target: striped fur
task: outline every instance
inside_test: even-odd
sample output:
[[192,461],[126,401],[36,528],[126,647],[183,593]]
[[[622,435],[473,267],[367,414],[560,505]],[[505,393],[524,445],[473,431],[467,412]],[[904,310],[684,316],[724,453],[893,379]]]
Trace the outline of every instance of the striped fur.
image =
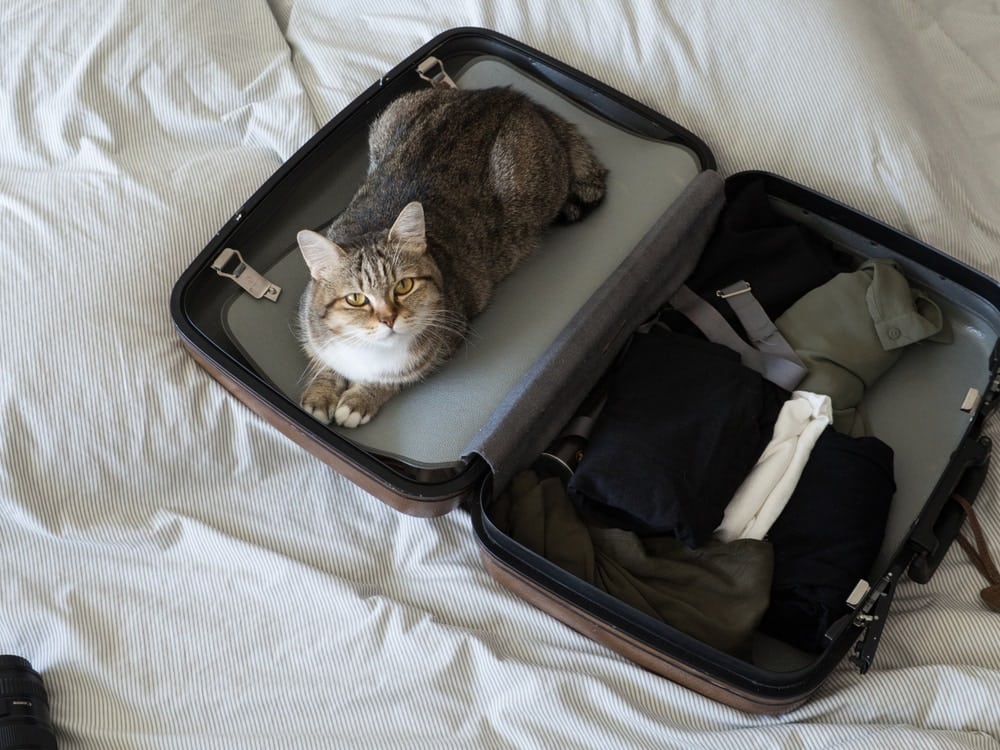
[[511,89],[496,88],[476,91],[430,89],[401,96],[374,122],[369,136],[370,160],[368,175],[349,205],[324,236],[310,231],[299,232],[299,244],[312,276],[300,306],[300,338],[312,365],[301,399],[302,406],[320,421],[352,427],[368,422],[394,393],[426,376],[451,356],[464,339],[470,319],[487,307],[495,286],[535,248],[543,231],[557,216],[573,222],[603,198],[605,171],[589,146],[570,124]]

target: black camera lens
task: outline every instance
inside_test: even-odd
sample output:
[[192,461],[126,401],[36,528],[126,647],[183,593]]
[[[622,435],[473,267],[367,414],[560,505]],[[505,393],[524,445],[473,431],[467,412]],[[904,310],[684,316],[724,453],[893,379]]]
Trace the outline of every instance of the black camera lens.
[[17,656],[0,655],[0,750],[57,750],[57,743],[51,726],[48,701],[40,675],[34,671],[27,660]]

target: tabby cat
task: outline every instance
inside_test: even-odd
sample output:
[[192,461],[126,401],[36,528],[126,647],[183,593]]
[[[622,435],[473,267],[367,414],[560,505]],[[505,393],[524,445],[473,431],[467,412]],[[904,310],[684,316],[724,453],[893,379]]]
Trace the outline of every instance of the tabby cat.
[[405,386],[421,379],[447,359],[463,341],[470,319],[485,308],[497,283],[535,248],[544,229],[557,217],[574,222],[604,197],[606,171],[574,126],[510,88],[476,90],[429,89],[400,96],[374,121],[369,134],[370,165],[364,183],[324,236],[307,229],[296,237],[311,276],[299,307],[300,340],[310,360],[309,378],[301,396],[302,407],[321,422],[353,427],[367,423],[387,400]]

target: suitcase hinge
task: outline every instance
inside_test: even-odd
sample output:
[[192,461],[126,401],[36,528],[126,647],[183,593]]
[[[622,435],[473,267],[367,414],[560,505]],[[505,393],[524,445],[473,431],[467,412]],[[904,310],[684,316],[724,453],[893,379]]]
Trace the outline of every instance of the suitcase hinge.
[[239,252],[231,248],[225,248],[215,259],[210,267],[220,275],[234,281],[252,296],[257,299],[264,298],[276,303],[282,288],[271,282],[246,263]]
[[430,56],[417,65],[417,72],[420,78],[430,83],[433,88],[450,88],[455,89],[457,86],[447,73],[442,62],[437,57]]

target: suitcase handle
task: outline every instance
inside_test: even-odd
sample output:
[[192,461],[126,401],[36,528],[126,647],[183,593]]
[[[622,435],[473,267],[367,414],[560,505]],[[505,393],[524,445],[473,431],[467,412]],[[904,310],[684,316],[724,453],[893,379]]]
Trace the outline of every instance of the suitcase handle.
[[910,579],[922,584],[929,581],[955,539],[966,518],[966,514],[960,503],[954,499],[955,494],[965,498],[969,503],[973,502],[983,483],[987,472],[992,444],[987,436],[965,441],[956,453],[954,473],[948,472],[955,478],[948,482],[943,481],[939,487],[940,509],[936,516],[921,519],[911,536],[911,541],[915,543],[919,550],[908,566],[907,573]]

